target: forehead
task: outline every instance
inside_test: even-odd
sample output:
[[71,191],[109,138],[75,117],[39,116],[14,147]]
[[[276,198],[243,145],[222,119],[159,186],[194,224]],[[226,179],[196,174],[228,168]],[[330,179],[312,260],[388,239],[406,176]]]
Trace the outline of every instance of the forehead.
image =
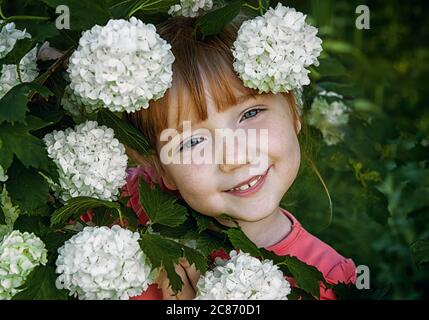
[[217,112],[221,113],[235,107],[241,106],[253,100],[272,95],[267,93],[259,94],[252,89],[245,88],[242,84],[238,83],[229,82],[229,86],[228,90],[210,90],[207,85],[203,87],[203,91],[199,94],[192,93],[190,90],[177,90],[178,86],[172,87],[169,93],[169,104],[167,120],[170,128],[175,128],[180,130],[183,121],[190,121],[193,123],[198,123],[207,120],[210,114]]

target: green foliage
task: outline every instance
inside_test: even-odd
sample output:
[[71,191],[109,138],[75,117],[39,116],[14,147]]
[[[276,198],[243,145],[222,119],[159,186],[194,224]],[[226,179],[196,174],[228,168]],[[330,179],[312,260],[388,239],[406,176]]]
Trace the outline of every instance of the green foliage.
[[[299,136],[302,148],[302,165],[297,179],[280,204],[296,215],[304,227],[356,263],[370,266],[372,291],[358,290],[344,283],[332,287],[339,299],[429,298],[429,275],[427,271],[429,228],[429,121],[427,84],[429,80],[429,50],[426,45],[429,31],[420,25],[426,18],[428,4],[370,1],[292,0],[284,3],[308,14],[310,22],[319,28],[324,50],[319,66],[311,69],[312,84],[304,89],[303,127]],[[125,207],[126,201],[111,202],[83,197],[72,199],[64,205],[55,200],[46,179],[58,180],[57,168],[48,157],[42,137],[55,129],[62,130],[75,124],[73,119],[65,115],[60,102],[66,82],[64,78],[66,60],[77,46],[81,32],[97,24],[103,25],[111,18],[127,18],[134,15],[146,22],[161,22],[168,18],[168,7],[180,1],[118,0],[89,1],[85,0],[6,0],[0,2],[5,17],[16,23],[17,28],[30,32],[33,38],[19,40],[13,50],[0,61],[0,68],[5,64],[16,64],[33,47],[47,41],[65,53],[61,60],[39,63],[41,75],[35,82],[18,84],[0,100],[0,164],[9,178],[5,183],[0,182],[0,191],[9,193],[8,210],[0,206],[0,236],[11,228],[37,233],[47,245],[49,262],[47,266],[37,268],[30,276],[24,288],[14,299],[67,299],[67,293],[56,289],[54,284],[56,251],[73,233],[65,229],[69,220],[76,220],[89,209],[94,211],[93,225],[108,226],[122,220],[131,229],[141,232],[141,245],[155,268],[162,267],[167,271],[174,291],[180,290],[182,283],[173,266],[184,256],[202,272],[208,268],[210,252],[222,248],[226,250],[239,249],[261,258],[274,260],[284,273],[294,277],[300,288],[294,289],[291,297],[313,298],[319,295],[320,272],[292,257],[277,257],[273,253],[257,247],[237,228],[226,228],[212,218],[201,215],[173,196],[139,180],[140,200],[151,221],[148,226],[140,226],[132,210]],[[324,90],[343,95],[342,101],[351,109],[350,120],[344,131],[344,141],[334,146],[326,145],[320,132],[306,124],[306,115],[314,98]],[[196,19],[196,26],[203,38],[216,34],[242,11],[255,15],[259,13],[249,6],[258,6],[259,1],[234,1],[225,1],[226,5]],[[96,115],[97,121],[113,129],[118,140],[145,155],[152,153],[148,143],[140,132],[113,113],[102,109]],[[365,3],[371,9],[371,30],[356,30],[353,14],[356,6]],[[71,30],[55,29],[56,5],[69,5],[71,16]],[[192,240],[196,248],[188,245]]]
[[56,276],[55,271],[53,267],[45,266],[47,267],[36,267],[28,277],[25,285],[22,291],[16,294],[13,298],[13,300],[65,300],[68,298],[68,294],[66,290],[60,290],[56,288],[55,283]]
[[218,9],[209,12],[205,14],[198,18],[196,25],[197,29],[202,33],[203,39],[207,36],[217,34],[230,22],[239,14],[243,1],[239,0],[235,0]]
[[141,178],[139,178],[139,188],[140,200],[152,223],[157,223],[171,227],[175,227],[181,224],[186,220],[187,212],[186,208],[176,203],[177,199],[176,197],[160,190],[156,185],[152,188]]
[[129,124],[118,117],[113,113],[106,109],[103,109],[97,112],[97,119],[98,123],[106,126],[113,129],[115,133],[115,137],[121,142],[134,149],[143,155],[147,155],[151,153],[150,147],[147,141],[141,133],[134,127]]
[[51,95],[51,91],[47,88],[43,86],[39,85],[35,83],[22,83],[12,88],[0,101],[0,124],[5,121],[9,122],[13,125],[16,121],[17,122],[25,123],[25,115],[28,110],[27,105],[30,95],[36,92],[46,97]]
[[86,213],[88,209],[93,209],[101,207],[114,209],[119,213],[121,209],[119,202],[112,202],[104,200],[97,199],[89,197],[76,197],[67,201],[65,205],[54,212],[51,217],[51,226],[63,225],[67,223],[70,219],[75,219]]

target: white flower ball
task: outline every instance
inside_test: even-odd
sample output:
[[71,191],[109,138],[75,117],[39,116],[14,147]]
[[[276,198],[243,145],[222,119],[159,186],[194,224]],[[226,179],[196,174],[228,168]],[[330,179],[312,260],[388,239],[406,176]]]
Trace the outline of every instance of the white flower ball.
[[126,299],[141,294],[153,282],[155,278],[150,265],[138,242],[140,235],[136,232],[132,232],[115,225],[111,228],[105,227],[86,227],[79,233],[68,240],[58,251],[57,265],[56,272],[60,274],[56,281],[57,288],[70,290],[70,295],[76,296],[82,300],[109,300]]
[[98,125],[96,121],[87,121],[78,125],[73,129],[69,128],[64,131],[57,131],[55,130],[44,137],[44,141],[46,145],[49,157],[56,163],[59,173],[60,190],[55,190],[59,193],[62,200],[66,201],[73,197],[84,196],[96,198],[103,200],[116,200],[120,192],[120,188],[126,183],[127,156],[125,152],[125,147],[115,138],[113,129]]
[[22,233],[16,229],[4,237],[0,244],[0,300],[9,299],[22,290],[17,289],[24,284],[27,277],[35,267],[41,264],[44,265],[47,263],[47,251],[43,242],[31,232],[31,234],[26,232]]
[[20,77],[18,76],[16,65],[3,65],[2,69],[0,73],[0,99],[13,87],[23,82],[32,82],[38,75],[38,70],[36,61],[37,59],[37,47],[35,47],[25,55],[21,60],[19,65],[20,71]]
[[276,93],[289,91],[310,83],[306,67],[319,64],[317,58],[322,50],[321,44],[322,40],[316,36],[318,29],[305,23],[306,16],[292,8],[285,7],[279,2],[275,9],[271,8],[262,16],[243,22],[238,32],[237,38],[233,45],[232,50],[234,58],[234,68],[246,87],[257,89],[261,92],[269,92]]
[[120,111],[133,112],[149,106],[149,100],[161,98],[172,83],[172,65],[174,61],[174,56],[171,51],[171,46],[156,33],[155,25],[145,24],[133,16],[129,21],[123,20],[111,20],[103,27],[96,25],[91,29],[84,32],[79,42],[79,46],[70,58],[68,70],[71,82],[70,86],[83,102],[96,108],[105,107],[113,111]]
[[308,123],[313,126],[319,129],[322,133],[324,140],[327,145],[334,145],[340,142],[344,137],[343,127],[348,123],[350,110],[342,101],[335,101],[329,104],[325,98],[316,97],[311,105],[311,109],[308,115]]
[[[12,22],[5,25],[0,31],[0,59],[4,58],[13,48],[18,40],[26,38],[31,38],[31,35],[24,30],[22,31],[15,28],[15,24]],[[0,26],[3,22],[3,20],[0,20]]]
[[282,272],[275,266],[271,260],[266,260],[262,261],[243,252],[238,253],[235,250],[231,251],[229,260],[223,260],[218,257],[215,260],[216,267],[211,271],[206,272],[206,274],[200,278],[197,284],[198,291],[195,300],[286,300],[291,291],[290,284],[284,277]]
[[179,4],[174,5],[169,8],[168,14],[175,16],[194,17],[198,16],[202,11],[206,11],[212,9],[213,5],[213,0],[181,0]]

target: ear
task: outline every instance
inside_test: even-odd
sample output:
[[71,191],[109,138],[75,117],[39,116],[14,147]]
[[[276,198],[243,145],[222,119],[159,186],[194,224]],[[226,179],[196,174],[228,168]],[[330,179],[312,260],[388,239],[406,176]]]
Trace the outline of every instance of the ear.
[[178,189],[176,185],[169,175],[165,174],[164,173],[161,177],[164,184],[168,189],[172,190],[176,190]]
[[163,183],[168,189],[172,190],[176,190],[178,189],[174,181],[168,173],[164,168],[160,162],[158,157],[154,156],[153,157],[153,162],[157,171],[159,174],[161,178]]

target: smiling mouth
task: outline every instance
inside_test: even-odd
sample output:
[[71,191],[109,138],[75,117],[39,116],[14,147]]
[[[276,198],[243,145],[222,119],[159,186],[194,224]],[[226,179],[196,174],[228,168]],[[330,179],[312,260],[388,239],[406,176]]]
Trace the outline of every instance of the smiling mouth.
[[226,192],[238,195],[247,195],[256,191],[260,189],[260,188],[264,182],[269,170],[270,170],[271,166],[270,166],[264,174],[262,175],[255,176],[246,181],[243,182],[233,188],[224,191]]

